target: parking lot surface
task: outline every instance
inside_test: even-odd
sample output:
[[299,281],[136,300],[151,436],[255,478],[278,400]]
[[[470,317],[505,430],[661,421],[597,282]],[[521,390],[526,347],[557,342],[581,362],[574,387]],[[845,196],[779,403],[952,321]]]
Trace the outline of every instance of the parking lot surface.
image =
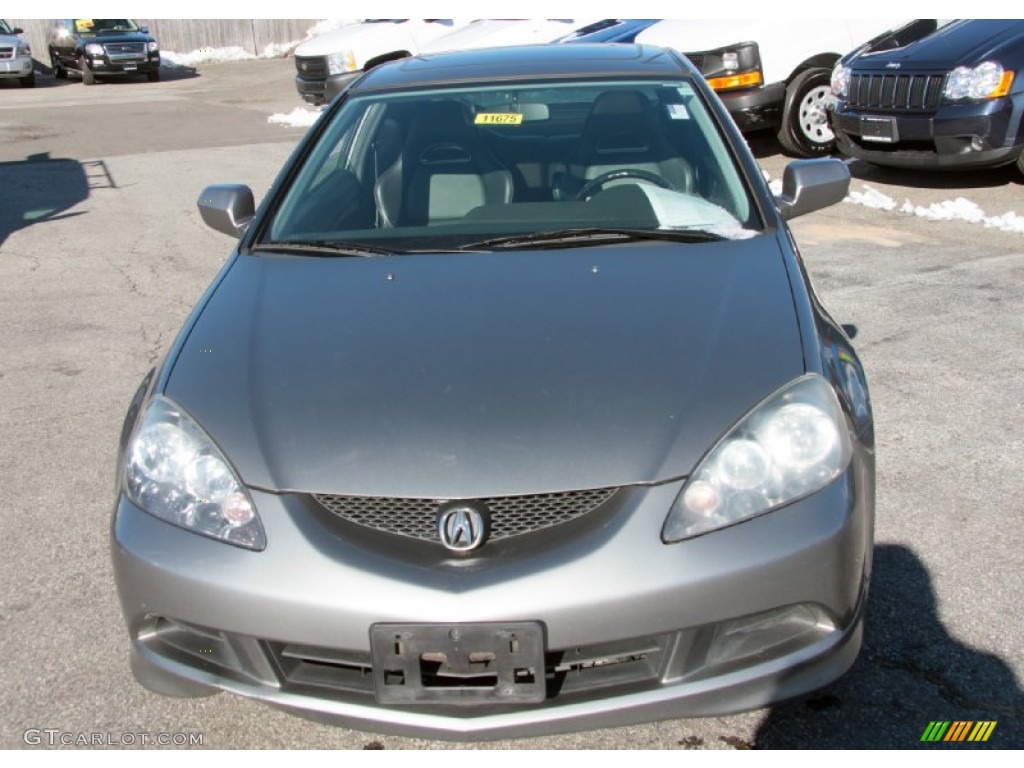
[[[128,401],[232,248],[231,240],[203,226],[195,206],[196,194],[210,182],[247,182],[260,198],[304,131],[267,123],[267,116],[300,106],[292,81],[293,62],[286,59],[211,65],[169,74],[162,82],[109,82],[90,87],[41,76],[35,90],[0,84],[0,508],[0,670],[1,748],[35,747],[28,729],[55,729],[67,734],[199,733],[206,748],[334,748],[459,746],[351,731],[307,721],[228,694],[195,700],[164,699],[137,686],[127,666],[128,645],[111,573],[108,540],[117,438]],[[856,343],[870,378],[877,428],[878,504],[875,565],[863,651],[851,672],[829,688],[785,704],[745,714],[484,744],[475,747],[658,748],[915,748],[931,720],[998,722],[983,747],[1024,748],[1024,610],[1023,494],[1024,429],[1024,234],[961,219],[935,220],[912,213],[962,197],[991,217],[1024,212],[1024,183],[1011,168],[965,175],[892,173],[853,163],[853,190],[866,199],[892,199],[891,211],[847,202],[794,221],[794,232],[822,301],[840,323],[856,326]],[[755,139],[751,144],[771,179],[780,179],[786,162],[772,142]]]

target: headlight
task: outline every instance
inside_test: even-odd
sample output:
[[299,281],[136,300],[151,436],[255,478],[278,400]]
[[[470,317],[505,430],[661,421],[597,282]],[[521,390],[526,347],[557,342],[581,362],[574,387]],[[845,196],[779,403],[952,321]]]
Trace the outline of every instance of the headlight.
[[1008,93],[1014,77],[1014,72],[1004,70],[998,62],[986,61],[972,68],[959,67],[952,71],[947,78],[943,94],[949,100],[967,99],[985,99],[1002,97]]
[[31,49],[29,44],[23,42],[18,45],[16,55],[21,56],[31,56]]
[[104,49],[102,45],[97,43],[90,43],[85,46],[85,52],[90,55],[95,56],[100,56],[104,55]]
[[147,50],[152,53],[158,51],[158,45],[156,41],[151,41],[147,43]]
[[719,91],[760,85],[762,81],[761,65],[758,46],[754,43],[744,43],[705,53],[700,68],[713,90]]
[[663,541],[673,542],[703,534],[757,516],[820,490],[837,477],[849,465],[852,449],[843,414],[833,390],[821,376],[810,374],[794,381],[755,407],[707,454],[687,481],[673,505],[663,529]]
[[833,95],[839,98],[844,98],[848,95],[851,69],[841,63],[837,63],[832,72],[831,77],[831,88]]
[[133,502],[148,513],[186,529],[245,548],[263,550],[266,544],[265,535],[251,499],[223,455],[209,437],[185,411],[168,399],[158,396],[151,403],[136,434],[128,446],[124,483],[126,493]]
[[328,70],[331,75],[341,74],[347,72],[355,71],[357,67],[354,52],[350,50],[339,52],[327,56]]

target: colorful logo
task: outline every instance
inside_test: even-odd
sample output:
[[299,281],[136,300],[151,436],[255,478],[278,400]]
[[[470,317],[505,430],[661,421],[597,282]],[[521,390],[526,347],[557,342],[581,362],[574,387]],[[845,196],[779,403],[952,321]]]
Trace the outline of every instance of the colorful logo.
[[920,738],[921,742],[936,742],[940,741],[951,742],[981,742],[988,741],[998,721],[931,721]]

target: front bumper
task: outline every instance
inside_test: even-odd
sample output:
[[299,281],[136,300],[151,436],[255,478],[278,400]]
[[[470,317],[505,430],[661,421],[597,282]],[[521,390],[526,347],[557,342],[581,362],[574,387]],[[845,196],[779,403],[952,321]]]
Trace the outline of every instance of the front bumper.
[[146,74],[159,70],[161,63],[160,54],[153,54],[145,58],[114,60],[104,56],[86,56],[90,69],[97,75],[127,75]]
[[0,78],[24,78],[33,73],[33,59],[28,56],[23,56],[7,60],[0,60]]
[[[678,717],[715,715],[752,709],[817,688],[837,678],[853,663],[861,643],[861,621],[870,563],[873,511],[870,458],[862,453],[844,476],[819,493],[780,510],[715,533],[667,546],[660,541],[661,526],[681,483],[624,490],[610,508],[548,530],[487,545],[476,558],[453,558],[437,545],[353,530],[343,533],[303,495],[252,493],[267,532],[267,550],[253,553],[180,530],[141,511],[121,497],[112,530],[115,574],[130,637],[133,670],[141,683],[163,694],[192,696],[227,690],[338,724],[387,733],[466,740],[535,735]],[[466,706],[379,706],[374,695],[369,628],[379,622],[461,624],[536,620],[545,628],[549,679],[546,700],[538,704]],[[805,606],[825,619],[771,647],[756,645],[724,655],[719,640],[736,619],[791,607]]]
[[303,100],[315,106],[321,105],[331,101],[350,83],[363,72],[355,71],[342,74],[329,76],[325,79],[319,78],[307,78],[297,74],[295,78],[296,87]]
[[[983,103],[943,105],[933,113],[907,114],[874,111],[849,106],[843,101],[838,102],[830,118],[836,136],[837,146],[843,154],[880,165],[913,169],[964,169],[993,167],[1014,162],[1024,148],[1024,135],[1018,131],[1021,107],[1014,108],[1013,100],[1008,97]],[[892,143],[865,141],[862,135],[862,118],[892,118],[899,139]]]
[[760,87],[730,91],[716,92],[742,132],[746,132],[779,127],[781,122],[786,93],[785,83],[770,83]]

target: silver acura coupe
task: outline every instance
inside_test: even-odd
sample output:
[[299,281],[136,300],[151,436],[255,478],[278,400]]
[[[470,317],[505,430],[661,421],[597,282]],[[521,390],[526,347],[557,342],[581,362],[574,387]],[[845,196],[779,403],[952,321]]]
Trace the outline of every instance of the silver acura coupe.
[[203,190],[198,205],[207,224],[238,239],[236,248],[130,406],[121,441],[111,547],[134,673],[144,687],[176,697],[231,691],[314,717],[371,731],[465,740],[539,734],[752,709],[823,686],[843,674],[858,654],[871,561],[874,508],[873,422],[864,373],[847,335],[816,297],[785,220],[843,199],[850,175],[838,159],[794,161],[775,197],[731,119],[695,69],[675,52],[629,44],[509,48],[422,56],[382,65],[362,75],[322,113],[256,210],[248,187],[224,184]]

